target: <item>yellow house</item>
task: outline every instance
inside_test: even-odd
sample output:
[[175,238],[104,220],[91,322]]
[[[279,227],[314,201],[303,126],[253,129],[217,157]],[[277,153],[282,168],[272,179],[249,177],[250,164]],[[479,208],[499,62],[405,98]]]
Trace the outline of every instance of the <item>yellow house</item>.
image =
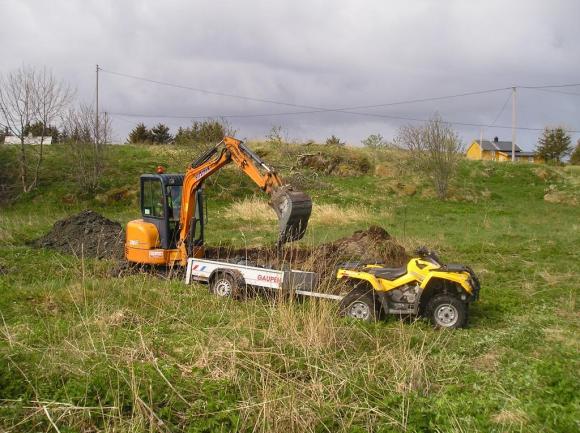
[[[480,140],[474,140],[468,148],[466,154],[466,158],[473,160],[511,161],[512,145],[512,141],[499,141],[498,137],[495,137],[493,141],[483,140],[480,144]],[[543,159],[532,152],[523,151],[516,144],[515,149],[515,155],[516,161],[536,163],[544,163]]]

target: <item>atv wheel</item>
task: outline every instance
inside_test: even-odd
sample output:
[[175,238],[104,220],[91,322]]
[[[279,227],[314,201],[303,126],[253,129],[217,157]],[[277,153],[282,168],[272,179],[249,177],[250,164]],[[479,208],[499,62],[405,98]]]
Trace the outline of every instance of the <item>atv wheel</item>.
[[452,296],[446,295],[440,295],[432,298],[427,305],[426,314],[434,326],[441,328],[447,328],[452,329],[465,327],[467,323],[468,309],[467,304]]
[[374,289],[367,286],[357,286],[343,298],[340,305],[340,315],[343,317],[347,317],[368,322],[373,322],[379,319],[379,309],[378,300],[374,293]]

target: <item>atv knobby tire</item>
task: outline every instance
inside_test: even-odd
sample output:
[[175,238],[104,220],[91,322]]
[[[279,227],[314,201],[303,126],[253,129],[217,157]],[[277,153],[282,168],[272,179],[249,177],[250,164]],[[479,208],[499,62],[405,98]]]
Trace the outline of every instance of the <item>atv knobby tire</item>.
[[346,317],[364,321],[367,322],[376,322],[380,317],[380,303],[372,287],[365,285],[359,285],[350,291],[341,301],[339,313],[341,317]]
[[468,313],[468,304],[453,296],[444,294],[434,296],[428,303],[425,312],[426,317],[430,320],[433,325],[438,328],[445,328],[449,329],[462,328],[467,325]]

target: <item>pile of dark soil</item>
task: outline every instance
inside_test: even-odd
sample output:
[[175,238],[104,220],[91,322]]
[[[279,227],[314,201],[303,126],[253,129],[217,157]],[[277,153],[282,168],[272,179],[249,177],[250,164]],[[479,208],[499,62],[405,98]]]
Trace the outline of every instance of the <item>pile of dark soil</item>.
[[351,262],[356,261],[381,264],[392,267],[401,266],[407,262],[409,258],[403,246],[390,236],[386,230],[377,226],[372,226],[368,229],[357,231],[350,236],[335,241],[311,248],[307,248],[299,246],[286,246],[280,255],[274,248],[242,248],[220,247],[206,247],[206,258],[233,261],[243,263],[255,264],[259,266],[282,268],[287,267],[300,270],[317,272],[323,279],[334,276],[337,266],[346,261]]
[[122,258],[124,254],[124,231],[120,224],[110,220],[91,210],[85,210],[80,213],[58,221],[54,225],[51,231],[42,237],[32,242],[33,247],[47,248],[79,256],[99,258]]

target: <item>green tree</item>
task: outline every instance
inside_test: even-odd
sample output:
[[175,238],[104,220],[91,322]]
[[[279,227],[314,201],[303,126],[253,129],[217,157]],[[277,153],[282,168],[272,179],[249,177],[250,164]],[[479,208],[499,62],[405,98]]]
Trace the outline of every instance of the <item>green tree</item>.
[[216,120],[209,119],[211,120],[199,121],[194,121],[190,127],[179,128],[175,138],[175,143],[181,145],[187,145],[202,149],[216,144],[222,140],[227,135],[234,135],[235,133],[225,121]]
[[151,129],[150,133],[152,142],[159,144],[166,144],[172,141],[173,139],[172,135],[169,132],[169,127],[161,123]]
[[339,139],[339,138],[334,135],[333,135],[326,140],[326,144],[329,145],[343,146],[346,144]]
[[53,142],[57,142],[59,138],[59,132],[57,128],[53,126],[44,126],[44,123],[42,121],[38,121],[31,124],[26,125],[23,131],[25,136],[31,135],[37,137],[44,135],[46,137],[51,136]]
[[372,134],[360,142],[366,147],[374,149],[381,148],[383,148],[387,146],[387,142],[385,141],[383,136],[380,134]]
[[570,160],[570,164],[575,165],[580,165],[580,139],[577,140],[576,146],[574,150],[571,155]]
[[559,163],[563,157],[569,154],[572,150],[570,137],[563,128],[559,127],[555,128],[545,128],[541,138],[539,139],[537,148],[536,149],[536,153],[547,161]]
[[134,144],[141,143],[152,143],[152,133],[143,123],[139,123],[129,134],[127,141]]

